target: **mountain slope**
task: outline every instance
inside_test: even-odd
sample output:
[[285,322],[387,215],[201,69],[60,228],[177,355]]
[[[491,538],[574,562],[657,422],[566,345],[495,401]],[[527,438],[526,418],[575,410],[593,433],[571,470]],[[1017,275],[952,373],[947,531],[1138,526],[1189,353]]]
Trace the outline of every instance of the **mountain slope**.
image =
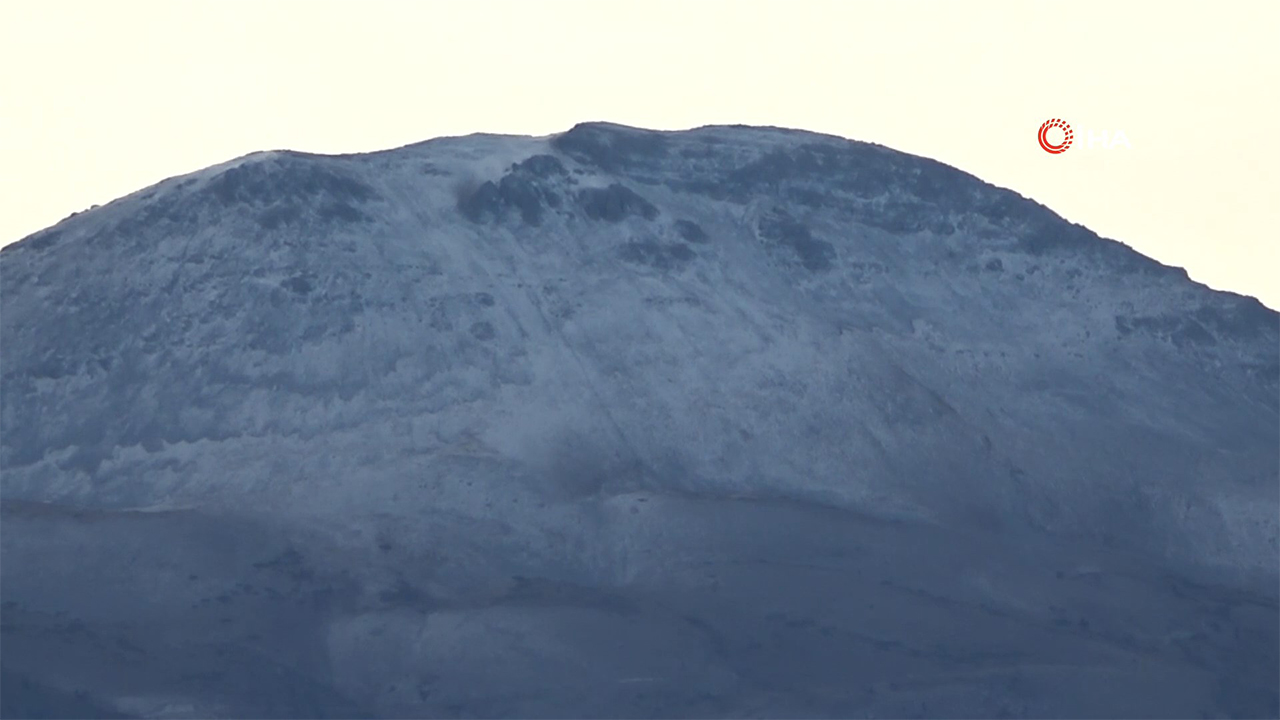
[[471,135],[356,157],[264,152],[169,181],[59,223],[0,252],[4,590],[6,671],[126,713],[504,715],[1194,714],[1275,714],[1279,337],[1276,314],[1252,299],[1214,291],[1017,195],[935,162],[860,143],[795,131],[732,126],[665,134],[594,122],[545,139]]

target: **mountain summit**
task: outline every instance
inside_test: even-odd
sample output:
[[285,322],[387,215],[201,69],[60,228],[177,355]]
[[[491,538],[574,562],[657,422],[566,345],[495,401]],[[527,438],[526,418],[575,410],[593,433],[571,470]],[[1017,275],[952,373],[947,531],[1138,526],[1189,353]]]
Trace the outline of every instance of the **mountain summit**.
[[774,128],[714,127],[668,133],[590,122],[547,138],[471,135],[349,157],[266,151],[171,180],[68,219],[0,251],[3,695],[4,715],[269,716],[1127,716],[1276,715],[1280,388],[1278,315],[1251,298],[1215,291],[1012,192],[931,160],[829,136]]

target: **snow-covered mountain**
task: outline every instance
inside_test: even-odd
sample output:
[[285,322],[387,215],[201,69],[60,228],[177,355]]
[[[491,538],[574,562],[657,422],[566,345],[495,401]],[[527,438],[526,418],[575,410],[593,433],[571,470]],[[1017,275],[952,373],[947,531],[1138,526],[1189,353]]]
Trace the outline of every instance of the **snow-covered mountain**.
[[469,135],[352,157],[266,151],[171,180],[68,219],[0,251],[3,693],[6,714],[190,716],[1173,716],[1277,714],[1280,482],[1280,324],[1256,299],[1211,290],[1032,201],[939,163],[869,144],[791,130],[721,126],[668,134],[592,122],[548,138]]

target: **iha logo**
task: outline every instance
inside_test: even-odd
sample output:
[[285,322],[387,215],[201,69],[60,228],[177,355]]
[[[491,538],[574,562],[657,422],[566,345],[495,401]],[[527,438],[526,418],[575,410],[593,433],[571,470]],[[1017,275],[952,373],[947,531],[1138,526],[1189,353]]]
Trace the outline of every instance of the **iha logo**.
[[[1061,154],[1072,146],[1074,138],[1074,131],[1068,123],[1058,117],[1043,122],[1038,131],[1038,143],[1045,152],[1052,154]],[[1086,149],[1092,150],[1096,147],[1109,150],[1121,146],[1126,149],[1132,148],[1124,131],[1111,132],[1107,130],[1094,131],[1090,129],[1087,133]]]
[[[1038,140],[1042,149],[1051,154],[1059,154],[1064,152],[1071,146],[1073,138],[1073,132],[1069,124],[1062,120],[1054,118],[1044,122],[1040,127],[1038,134]],[[1063,135],[1060,144],[1053,144],[1049,137],[1050,131],[1060,127]]]

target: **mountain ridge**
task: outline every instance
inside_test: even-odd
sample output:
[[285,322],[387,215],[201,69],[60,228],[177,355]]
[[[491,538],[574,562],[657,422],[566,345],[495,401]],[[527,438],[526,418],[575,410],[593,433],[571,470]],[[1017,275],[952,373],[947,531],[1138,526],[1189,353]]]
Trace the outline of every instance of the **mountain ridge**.
[[[855,140],[832,134],[779,126],[762,126],[735,124],[716,124],[700,126],[684,130],[652,130],[606,121],[588,121],[576,124],[569,132],[595,128],[632,133],[673,134],[740,130],[791,136],[803,136],[830,143],[843,143],[885,150],[897,156],[934,165],[953,172],[1000,192],[1007,192],[1064,222],[1093,234],[1106,243],[1115,243],[1173,272],[1186,275],[1186,268],[1166,264],[1134,249],[1120,240],[1097,235],[1086,226],[1064,218],[1045,205],[1010,188],[989,183],[973,174],[929,157],[898,150],[869,141]],[[558,133],[540,136],[496,133],[473,133],[466,135],[438,137],[386,149],[354,152],[326,153],[285,149],[254,151],[208,167],[170,177],[106,203],[110,205],[141,196],[148,196],[166,186],[190,180],[225,168],[230,169],[243,163],[279,156],[319,160],[356,160],[427,148],[436,143],[474,139],[527,140],[545,140],[557,138],[568,133]],[[71,213],[67,218],[2,247],[0,251],[17,248],[19,243],[30,241],[38,247],[51,240],[50,235],[56,236],[58,228],[72,219],[105,206],[95,205],[88,209]],[[1228,289],[1213,288],[1198,281],[1191,281],[1211,291],[1254,300],[1266,310],[1277,312],[1255,296]]]

